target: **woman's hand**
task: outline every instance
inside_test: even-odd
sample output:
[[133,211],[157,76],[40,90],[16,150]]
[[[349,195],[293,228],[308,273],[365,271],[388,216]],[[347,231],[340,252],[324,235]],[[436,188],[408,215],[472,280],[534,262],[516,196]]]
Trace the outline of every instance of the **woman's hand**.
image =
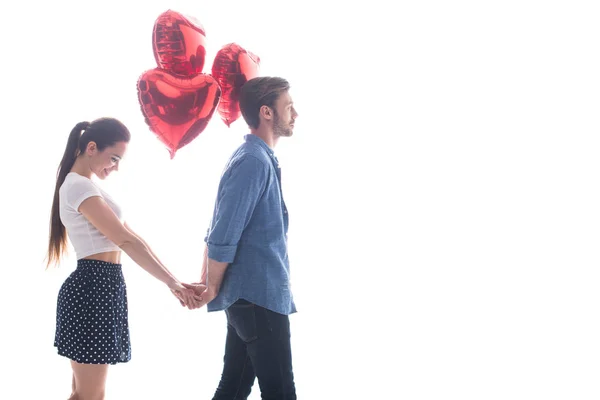
[[194,290],[185,287],[181,282],[175,281],[169,285],[170,290],[179,300],[182,306],[186,306],[189,310],[199,308],[204,304],[203,299],[202,292],[199,293]]

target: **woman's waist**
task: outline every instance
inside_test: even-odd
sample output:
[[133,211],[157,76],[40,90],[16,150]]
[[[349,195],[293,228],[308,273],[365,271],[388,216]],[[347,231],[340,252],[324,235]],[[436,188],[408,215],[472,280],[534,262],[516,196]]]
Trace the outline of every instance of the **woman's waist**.
[[121,251],[119,250],[117,251],[109,251],[92,254],[81,258],[77,261],[79,265],[82,261],[83,262],[88,265],[90,261],[97,261],[108,264],[116,265],[120,266],[121,258]]

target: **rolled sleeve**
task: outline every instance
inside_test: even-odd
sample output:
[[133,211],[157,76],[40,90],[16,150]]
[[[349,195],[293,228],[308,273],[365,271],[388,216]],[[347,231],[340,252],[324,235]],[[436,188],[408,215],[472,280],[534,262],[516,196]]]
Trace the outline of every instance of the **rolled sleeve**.
[[217,245],[208,243],[208,257],[216,261],[221,262],[225,262],[230,263],[234,260],[237,249],[237,245],[228,246],[226,245]]
[[224,174],[220,184],[211,227],[205,240],[208,247],[208,257],[216,261],[230,263],[234,260],[240,238],[251,218],[257,203],[263,193],[268,177],[268,167],[265,163],[253,156],[247,155],[232,164]]

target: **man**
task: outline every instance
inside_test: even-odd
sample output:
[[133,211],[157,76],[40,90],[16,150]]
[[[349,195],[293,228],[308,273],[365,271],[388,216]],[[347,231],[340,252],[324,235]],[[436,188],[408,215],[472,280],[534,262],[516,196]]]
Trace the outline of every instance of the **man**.
[[213,400],[247,399],[256,376],[263,399],[296,400],[293,375],[288,315],[297,312],[290,289],[287,245],[288,215],[281,189],[281,173],[273,150],[281,137],[292,137],[296,114],[287,81],[277,77],[259,77],[250,80],[242,87],[239,100],[241,112],[250,129],[245,141],[232,155],[221,178],[211,225],[205,239],[206,245],[200,285],[187,285],[202,293],[203,303],[208,303],[208,312],[225,310],[228,326],[222,376]]

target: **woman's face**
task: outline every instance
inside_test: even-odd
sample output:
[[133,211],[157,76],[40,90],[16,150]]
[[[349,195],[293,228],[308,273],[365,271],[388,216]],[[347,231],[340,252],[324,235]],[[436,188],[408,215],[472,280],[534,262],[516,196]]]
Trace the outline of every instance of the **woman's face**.
[[91,141],[88,145],[87,151],[90,156],[90,170],[100,179],[105,179],[113,171],[118,171],[119,164],[127,149],[128,142],[118,142],[112,146],[107,147],[102,151],[98,151],[96,144]]

